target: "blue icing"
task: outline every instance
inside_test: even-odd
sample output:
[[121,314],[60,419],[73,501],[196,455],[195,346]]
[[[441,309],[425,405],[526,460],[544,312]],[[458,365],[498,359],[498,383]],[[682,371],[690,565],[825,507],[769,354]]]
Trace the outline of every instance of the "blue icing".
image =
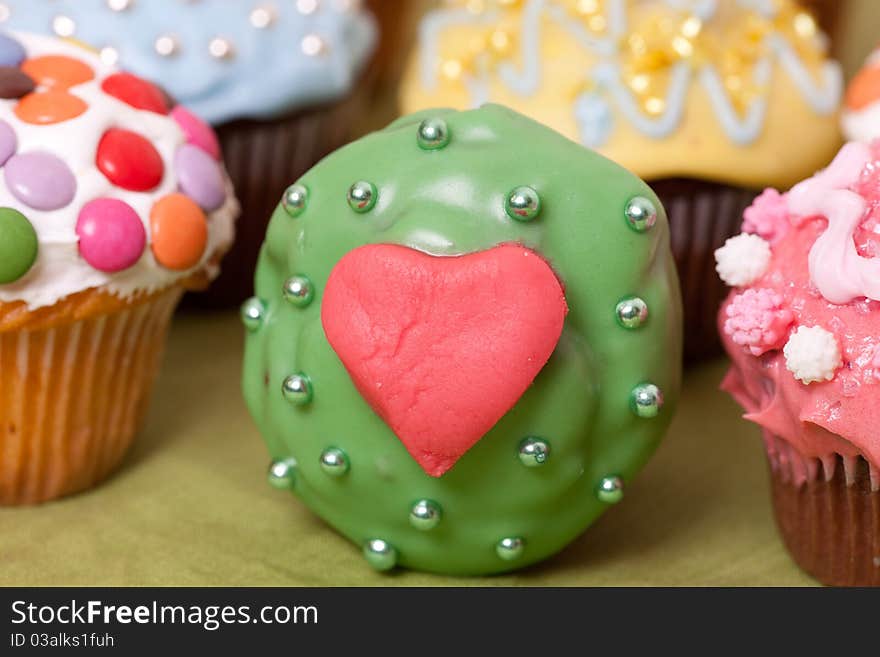
[[576,101],[574,111],[580,129],[582,141],[585,145],[591,148],[600,148],[606,144],[613,130],[613,115],[609,104],[601,95],[594,93],[584,93]]
[[[108,0],[2,0],[10,11],[4,28],[52,34],[53,19],[61,14],[74,20],[74,37],[99,49],[112,46],[119,54],[118,66],[159,84],[180,102],[215,125],[239,118],[270,118],[313,104],[337,100],[350,90],[375,47],[377,36],[376,23],[365,10],[344,8],[358,3],[344,0],[318,0],[316,10],[306,16],[298,10],[295,0],[188,0],[131,0],[124,12],[108,9]],[[234,56],[223,59],[211,56],[208,45],[217,36],[233,44]],[[250,24],[251,11],[261,7],[272,7],[275,16],[270,25],[261,29]],[[176,55],[162,57],[154,50],[157,37],[173,34],[178,45]],[[320,55],[306,55],[301,48],[302,40],[309,35],[317,35],[325,45]],[[5,52],[0,42],[0,56]]]

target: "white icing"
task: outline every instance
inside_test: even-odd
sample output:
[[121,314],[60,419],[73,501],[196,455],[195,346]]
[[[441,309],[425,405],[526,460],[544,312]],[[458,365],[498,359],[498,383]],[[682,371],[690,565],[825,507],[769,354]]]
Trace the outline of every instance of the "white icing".
[[[78,46],[52,38],[13,32],[31,57],[51,54],[66,55],[87,63],[95,72],[95,80],[71,88],[69,92],[85,101],[89,107],[80,117],[50,125],[34,125],[21,121],[13,111],[18,100],[0,100],[0,118],[8,123],[17,134],[17,153],[47,151],[59,157],[69,166],[77,181],[76,194],[72,202],[62,209],[51,211],[36,210],[19,201],[8,189],[4,176],[0,175],[0,207],[11,207],[25,215],[34,227],[39,243],[37,259],[30,271],[16,282],[0,286],[0,302],[24,301],[31,310],[49,306],[70,295],[90,288],[102,288],[125,299],[139,291],[151,292],[163,288],[204,268],[212,278],[219,274],[219,268],[208,264],[209,259],[229,246],[234,238],[234,222],[238,214],[238,205],[227,177],[227,200],[221,208],[208,215],[208,243],[201,262],[188,271],[172,271],[159,265],[150,248],[149,214],[154,202],[163,196],[179,191],[174,168],[174,154],[186,140],[183,132],[171,117],[136,109],[104,93],[100,87],[102,80],[117,70],[103,64],[98,56]],[[79,254],[76,224],[80,210],[87,202],[101,197],[116,198],[129,204],[139,215],[147,233],[147,246],[140,260],[129,269],[111,274],[94,269]],[[161,156],[165,167],[164,179],[157,188],[147,193],[126,191],[112,184],[96,167],[95,156],[100,138],[108,128],[120,128],[134,131],[151,141]]]
[[847,140],[869,143],[880,137],[880,99],[858,110],[845,109],[842,116],[842,127]]
[[716,265],[716,270],[724,282],[731,287],[740,287],[749,285],[765,274],[769,266],[772,255],[770,244],[758,235],[744,233],[728,239],[723,246],[715,251]]
[[[743,118],[721,82],[717,67],[707,63],[696,70],[688,64],[677,64],[673,70],[662,116],[652,118],[642,111],[636,97],[626,85],[617,56],[620,40],[627,30],[626,0],[607,0],[608,30],[604,37],[590,35],[583,27],[570,19],[562,8],[553,4],[553,0],[526,0],[521,17],[519,55],[513,58],[522,63],[520,69],[508,63],[499,64],[498,77],[510,91],[525,96],[537,93],[541,83],[541,26],[544,19],[552,20],[574,36],[577,44],[598,61],[586,74],[598,90],[587,92],[591,96],[605,94],[636,129],[653,139],[661,139],[673,133],[682,122],[688,94],[694,76],[707,93],[721,127],[733,142],[743,145],[754,142],[761,134],[766,114],[767,98],[756,98]],[[822,65],[818,80],[814,80],[790,43],[780,34],[770,33],[765,44],[771,54],[756,63],[752,76],[755,86],[765,88],[771,85],[774,61],[791,78],[805,100],[818,115],[830,115],[837,109],[843,88],[843,75],[837,63],[829,61]],[[488,11],[480,14],[460,9],[441,9],[428,14],[420,26],[421,40],[420,66],[422,83],[427,90],[436,90],[438,82],[436,63],[440,58],[439,44],[441,35],[445,30],[459,25],[484,26],[498,23],[498,12]],[[572,111],[582,128],[582,139],[587,146],[601,147],[610,137],[614,122],[605,122],[605,131],[587,123],[591,113],[583,111],[586,106],[596,107],[595,99],[584,101],[582,96],[574,101]],[[482,66],[475,75],[464,75],[472,106],[477,107],[489,100],[490,72]],[[672,9],[687,10],[705,21],[712,19],[717,10],[716,0],[664,0]],[[741,5],[771,17],[776,11],[771,0],[736,0]]]
[[791,335],[783,350],[787,368],[798,380],[807,385],[812,383],[833,380],[836,371],[842,364],[840,349],[837,340],[834,335],[825,329],[817,326],[811,327],[800,326]]

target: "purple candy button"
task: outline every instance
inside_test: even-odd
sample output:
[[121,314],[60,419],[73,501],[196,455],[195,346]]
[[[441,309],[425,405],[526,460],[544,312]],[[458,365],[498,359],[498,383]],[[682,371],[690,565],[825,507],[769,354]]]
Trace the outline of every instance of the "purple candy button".
[[17,137],[12,127],[6,122],[0,119],[0,166],[3,166],[17,150]]
[[4,168],[5,179],[8,188],[17,199],[34,209],[46,211],[56,210],[67,206],[74,198],[77,185],[76,179],[68,166],[56,156],[45,152],[32,152],[14,155],[8,160]]
[[180,191],[189,197],[205,210],[210,212],[219,208],[226,199],[226,192],[222,172],[219,165],[211,156],[201,149],[191,144],[185,144],[178,149],[175,158],[175,167],[179,183]]
[[26,56],[26,52],[23,46],[15,39],[5,34],[0,34],[0,66],[17,66],[25,60]]

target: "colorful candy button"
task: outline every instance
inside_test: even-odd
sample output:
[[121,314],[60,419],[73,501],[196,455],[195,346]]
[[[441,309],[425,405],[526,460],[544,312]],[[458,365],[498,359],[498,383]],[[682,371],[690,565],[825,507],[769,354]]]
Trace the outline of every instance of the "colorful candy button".
[[186,136],[187,142],[201,149],[218,161],[221,157],[221,149],[216,133],[207,123],[182,106],[178,105],[171,112],[171,117],[175,120]]
[[159,200],[153,207],[150,214],[150,222],[152,237],[152,250],[157,261],[166,268],[179,271],[187,270],[198,264],[204,253],[207,244],[208,230],[205,214],[193,200],[181,193],[174,193]]
[[0,98],[7,99],[18,99],[34,91],[36,87],[35,82],[18,68],[14,66],[0,66]]
[[3,169],[7,186],[11,192],[18,200],[32,208],[44,211],[56,210],[67,206],[74,198],[77,186],[76,179],[66,163],[51,153],[38,151],[14,155],[10,158]]
[[226,199],[226,191],[223,175],[219,164],[206,152],[192,144],[184,144],[178,150],[175,157],[175,167],[181,191],[192,199],[205,210],[210,212],[221,207]]
[[109,273],[121,271],[134,265],[140,258],[144,251],[146,243],[146,232],[137,212],[126,203],[118,199],[102,198],[88,202],[81,210],[76,225],[76,232],[79,239],[79,251],[83,258],[95,269]]
[[0,284],[6,284],[14,282],[22,277],[29,271],[36,259],[38,248],[38,241],[36,233],[33,227],[26,217],[15,209],[5,207],[0,209]]
[[137,109],[149,111],[167,116],[169,110],[165,96],[155,85],[129,73],[122,72],[114,74],[105,79],[102,84],[102,90],[109,95],[114,97]]
[[0,119],[0,166],[3,166],[17,150],[17,137],[12,127],[7,122]]
[[24,96],[14,108],[15,115],[24,122],[32,124],[43,125],[55,124],[78,117],[89,108],[83,100],[64,91],[51,91],[32,93]]
[[23,62],[26,57],[26,52],[23,46],[15,39],[5,34],[0,34],[0,66],[18,66]]
[[150,191],[161,183],[164,173],[164,166],[161,156],[153,145],[145,138],[137,133],[120,129],[109,129],[102,137],[99,143],[96,158],[96,167],[114,184],[129,191]]
[[45,55],[24,61],[21,65],[22,70],[40,85],[50,89],[63,90],[93,80],[95,75],[93,69],[82,61],[63,55]]

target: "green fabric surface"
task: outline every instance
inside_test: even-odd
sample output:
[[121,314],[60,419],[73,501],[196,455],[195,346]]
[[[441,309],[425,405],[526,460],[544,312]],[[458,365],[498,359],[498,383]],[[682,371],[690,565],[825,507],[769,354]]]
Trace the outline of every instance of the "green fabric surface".
[[274,490],[266,483],[267,451],[247,413],[239,391],[243,332],[236,315],[182,315],[176,319],[147,423],[120,472],[93,491],[40,507],[0,509],[0,584],[30,586],[66,585],[319,586],[435,586],[447,585],[546,586],[811,585],[815,581],[799,571],[787,555],[773,524],[765,460],[757,429],[739,418],[739,408],[717,388],[726,364],[720,361],[689,372],[672,431],[642,474],[628,487],[625,499],[559,555],[539,565],[511,575],[466,579],[441,577],[412,572],[376,573],[365,564],[358,547],[344,540],[304,508],[291,493]]

